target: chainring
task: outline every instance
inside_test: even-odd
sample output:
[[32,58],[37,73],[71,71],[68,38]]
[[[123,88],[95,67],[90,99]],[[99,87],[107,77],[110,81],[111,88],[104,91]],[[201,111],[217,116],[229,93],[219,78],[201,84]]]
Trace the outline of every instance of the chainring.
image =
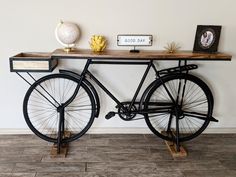
[[134,104],[131,108],[131,109],[130,113],[128,110],[129,106],[129,104],[124,104],[124,106],[123,104],[124,108],[120,107],[118,109],[118,114],[121,119],[127,121],[131,120],[135,117],[137,113],[133,113],[133,111],[137,111],[137,109],[135,105]]

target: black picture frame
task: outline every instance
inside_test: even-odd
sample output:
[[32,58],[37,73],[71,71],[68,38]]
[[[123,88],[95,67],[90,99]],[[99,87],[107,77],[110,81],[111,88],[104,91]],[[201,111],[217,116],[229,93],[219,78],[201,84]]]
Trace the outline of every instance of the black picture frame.
[[198,25],[197,28],[195,38],[194,46],[193,48],[193,52],[197,52],[212,53],[216,53],[218,49],[218,47],[220,36],[222,26],[208,25]]

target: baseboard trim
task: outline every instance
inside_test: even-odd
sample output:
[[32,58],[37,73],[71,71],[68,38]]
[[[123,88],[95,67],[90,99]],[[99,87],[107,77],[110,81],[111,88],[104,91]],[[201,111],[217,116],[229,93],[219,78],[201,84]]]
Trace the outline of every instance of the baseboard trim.
[[[152,132],[147,128],[137,128],[131,127],[133,128],[125,127],[126,128],[118,127],[113,128],[111,127],[92,127],[88,132],[88,134],[152,134]],[[232,133],[236,133],[236,128],[208,128],[202,133],[207,133],[211,134],[220,133],[227,134]],[[34,134],[28,129],[0,129],[0,134]]]

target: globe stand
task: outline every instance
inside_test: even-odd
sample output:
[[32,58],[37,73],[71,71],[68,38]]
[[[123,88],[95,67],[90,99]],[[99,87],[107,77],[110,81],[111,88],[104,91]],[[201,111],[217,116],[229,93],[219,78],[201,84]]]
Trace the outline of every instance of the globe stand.
[[70,44],[66,46],[63,50],[67,53],[74,51],[76,48],[75,49],[76,45],[77,44]]
[[74,50],[74,48],[70,47],[65,47],[63,50],[67,53],[68,53]]

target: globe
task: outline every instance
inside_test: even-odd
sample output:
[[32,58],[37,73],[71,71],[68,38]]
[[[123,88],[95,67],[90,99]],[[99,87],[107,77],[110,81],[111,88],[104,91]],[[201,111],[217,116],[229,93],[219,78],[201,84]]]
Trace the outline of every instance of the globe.
[[55,30],[55,35],[58,42],[65,47],[66,47],[65,50],[70,50],[74,47],[75,47],[77,41],[80,35],[80,32],[78,27],[75,23],[67,22],[63,22],[61,21],[57,26]]

